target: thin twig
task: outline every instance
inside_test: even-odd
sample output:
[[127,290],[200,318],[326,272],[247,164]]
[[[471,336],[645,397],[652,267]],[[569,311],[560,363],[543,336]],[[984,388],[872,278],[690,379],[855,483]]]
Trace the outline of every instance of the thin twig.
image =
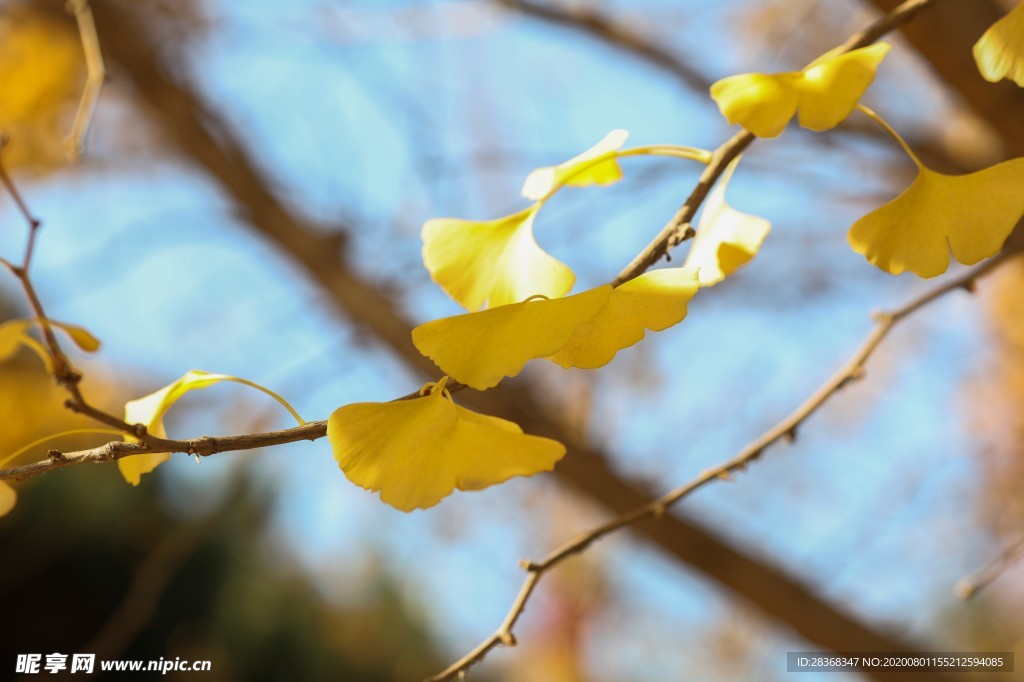
[[71,411],[85,415],[105,424],[119,429],[130,435],[154,446],[162,440],[148,435],[143,425],[130,425],[117,416],[90,405],[83,395],[79,385],[82,379],[81,373],[76,370],[63,351],[30,277],[30,271],[41,222],[34,217],[3,164],[3,154],[9,141],[6,135],[0,135],[0,181],[14,199],[27,224],[28,234],[24,255],[19,266],[6,259],[0,259],[0,266],[7,268],[19,282],[42,332],[50,362],[50,369],[57,383],[64,388],[71,397],[64,404]]
[[499,628],[472,651],[440,673],[430,678],[425,682],[439,682],[455,677],[483,659],[491,650],[500,645],[511,646],[515,641],[512,629],[524,611],[530,597],[543,575],[569,557],[581,553],[598,540],[644,519],[663,517],[675,503],[699,489],[718,480],[726,480],[759,458],[771,446],[782,440],[792,440],[801,425],[842,388],[865,376],[865,364],[889,333],[899,322],[950,292],[958,290],[972,291],[976,280],[988,273],[1017,253],[1005,251],[985,263],[926,291],[903,306],[888,312],[874,313],[875,325],[849,360],[794,411],[727,461],[702,473],[698,477],[650,502],[589,531],[556,549],[538,562],[525,561],[520,564],[528,574],[514,602]]
[[954,592],[962,599],[969,599],[975,596],[1002,575],[1017,561],[1024,557],[1024,537],[1006,548],[1002,553],[988,564],[969,576],[958,581],[954,588]]

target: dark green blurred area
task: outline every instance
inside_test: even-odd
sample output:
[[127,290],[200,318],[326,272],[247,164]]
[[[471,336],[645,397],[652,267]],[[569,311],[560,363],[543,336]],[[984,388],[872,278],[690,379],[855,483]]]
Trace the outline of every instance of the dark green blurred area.
[[[97,675],[68,674],[68,678],[97,678],[100,659],[207,659],[213,661],[212,672],[108,673],[113,678],[252,680],[386,680],[419,679],[444,667],[424,624],[388,575],[375,570],[360,588],[359,605],[340,606],[325,599],[299,567],[289,561],[267,525],[275,502],[267,491],[241,475],[227,485],[224,500],[199,500],[202,510],[195,518],[181,518],[162,503],[154,477],[133,490],[105,465],[77,468],[73,476],[59,470],[21,487],[18,507],[0,522],[0,610],[5,618],[0,679],[13,679],[17,653],[92,653],[97,653]],[[365,564],[367,556],[353,560]]]

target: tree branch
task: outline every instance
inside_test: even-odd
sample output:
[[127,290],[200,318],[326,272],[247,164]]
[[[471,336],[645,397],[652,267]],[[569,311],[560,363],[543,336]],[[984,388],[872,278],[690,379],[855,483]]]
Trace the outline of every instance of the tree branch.
[[972,291],[975,281],[1008,260],[1010,253],[998,255],[980,266],[928,290],[903,306],[888,312],[876,313],[874,327],[848,361],[792,413],[745,447],[731,459],[702,473],[698,477],[650,502],[591,530],[558,548],[539,561],[523,561],[521,566],[528,574],[505,619],[496,631],[468,654],[437,675],[428,678],[427,682],[441,682],[455,677],[483,659],[491,650],[500,645],[514,646],[513,628],[524,611],[530,597],[543,576],[566,559],[584,551],[598,540],[644,519],[664,517],[669,508],[685,497],[717,480],[729,480],[732,474],[745,470],[749,464],[760,458],[769,447],[784,439],[794,439],[798,428],[843,387],[865,377],[864,365],[891,330],[901,321],[950,292],[960,289]]
[[494,0],[501,6],[545,22],[579,32],[617,47],[663,70],[683,85],[704,94],[709,90],[711,83],[700,73],[667,48],[652,43],[646,36],[642,36],[601,13],[584,7],[562,8],[552,4],[544,4],[530,0]]

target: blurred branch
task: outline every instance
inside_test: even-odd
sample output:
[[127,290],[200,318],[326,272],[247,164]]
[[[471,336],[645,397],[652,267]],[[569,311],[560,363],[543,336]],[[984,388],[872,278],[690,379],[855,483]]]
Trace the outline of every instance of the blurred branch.
[[[288,210],[274,195],[257,166],[235,135],[156,51],[149,27],[132,3],[107,0],[93,2],[107,55],[123,72],[177,150],[206,171],[236,206],[250,226],[304,268],[345,316],[372,332],[411,368],[435,377],[437,369],[414,349],[410,339],[411,326],[391,300],[370,283],[353,273],[344,259],[342,233],[331,233]],[[897,651],[914,649],[912,644],[895,637],[878,633],[823,601],[794,577],[732,547],[691,520],[669,514],[658,523],[640,523],[634,528],[675,558],[686,563],[813,643],[828,650]],[[560,439],[570,451],[554,471],[559,481],[619,515],[651,499],[645,491],[618,476],[610,467],[607,457],[545,409],[534,392],[520,382],[509,382],[500,389],[482,393],[468,392],[464,400],[475,408],[516,421],[530,433]],[[320,425],[311,424],[301,438],[309,438]],[[273,438],[286,438],[278,431]]]
[[68,139],[69,151],[72,159],[79,159],[84,150],[86,138],[106,75],[105,69],[94,19],[87,0],[68,0],[68,10],[74,14],[77,23],[85,57],[87,77]]
[[998,578],[1015,563],[1024,556],[1024,537],[1008,547],[997,557],[988,564],[971,575],[957,582],[953,591],[962,599],[969,599],[975,596]]
[[[935,10],[905,29],[904,33],[908,41],[930,65],[938,77],[963,98],[966,104],[995,130],[1003,140],[1008,157],[1024,156],[1024,91],[1008,81],[989,83],[980,75],[973,59],[963,57],[970,54],[973,46],[989,26],[1005,14],[1004,7],[995,0],[972,0],[968,2],[947,2],[937,3]],[[897,4],[897,0],[867,0],[881,11],[889,11]]]
[[553,3],[542,3],[531,0],[494,0],[498,5],[536,19],[579,32],[623,50],[667,72],[683,85],[704,94],[710,89],[711,83],[700,73],[671,51],[652,42],[648,36],[643,36],[600,12],[583,7],[560,7]]
[[788,416],[749,444],[731,459],[702,473],[695,479],[642,506],[585,533],[555,550],[538,562],[525,561],[520,564],[528,574],[505,619],[496,631],[475,649],[440,674],[430,678],[426,682],[440,682],[456,676],[484,658],[489,651],[499,645],[514,645],[513,629],[537,585],[545,574],[568,558],[584,551],[597,541],[617,531],[645,519],[663,517],[671,506],[692,493],[717,480],[730,480],[732,474],[744,471],[749,464],[760,458],[769,447],[784,439],[795,440],[798,428],[841,389],[865,376],[865,364],[893,328],[901,321],[952,291],[963,289],[972,292],[976,282],[1018,252],[1004,252],[981,265],[926,291],[906,304],[891,311],[875,313],[875,326],[849,360],[802,404]]

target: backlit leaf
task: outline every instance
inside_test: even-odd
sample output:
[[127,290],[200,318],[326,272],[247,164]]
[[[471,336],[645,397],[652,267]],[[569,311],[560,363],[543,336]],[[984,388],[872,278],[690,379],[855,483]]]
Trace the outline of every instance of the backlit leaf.
[[738,124],[759,137],[776,137],[783,131],[793,115],[799,113],[799,125],[816,131],[827,130],[837,125],[850,114],[875,76],[878,66],[891,48],[887,43],[880,43],[841,54],[831,53],[823,56],[801,71],[772,74],[741,74],[720,80],[711,87],[711,95],[730,124]]
[[645,330],[660,331],[679,323],[686,317],[688,303],[700,287],[697,268],[668,268],[648,272],[626,282],[614,289],[603,308],[593,317],[579,326],[567,344],[549,359],[564,367],[595,368],[603,366],[610,362],[618,351],[638,343],[644,338]]
[[612,291],[611,285],[605,285],[566,298],[533,300],[502,306],[484,311],[435,320],[419,326],[412,333],[413,342],[422,354],[430,358],[448,375],[460,382],[481,390],[494,386],[504,377],[517,375],[529,360],[551,356],[567,344],[578,326],[593,317],[607,301]]
[[70,22],[48,18],[45,12],[29,11],[16,6],[4,8],[0,15],[0,108],[0,128],[10,135],[11,142],[3,161],[10,167],[24,167],[41,170],[65,163],[67,156],[64,141],[85,78],[85,65],[79,35]]
[[986,31],[973,48],[973,53],[980,72],[988,81],[995,82],[1007,77],[1019,86],[1024,87],[1024,3],[1021,3],[1004,17],[995,23]]
[[9,485],[6,481],[0,481],[0,518],[8,513],[15,507],[17,500],[17,494],[13,487]]
[[975,173],[953,176],[935,172],[921,166],[918,176],[908,189],[893,200],[858,220],[850,229],[849,241],[854,251],[863,255],[876,266],[895,275],[908,270],[922,277],[932,277],[942,274],[948,267],[950,250],[958,262],[970,265],[997,254],[1024,213],[1024,159],[1014,159]]
[[[180,378],[154,393],[126,403],[124,421],[129,424],[145,424],[148,433],[159,438],[168,438],[163,423],[163,416],[178,400],[190,391],[202,389],[224,381],[239,383],[259,390],[272,397],[288,410],[300,425],[305,423],[295,410],[281,397],[272,391],[247,380],[224,374],[215,374],[197,370],[191,370]],[[170,453],[148,453],[118,459],[118,466],[126,481],[133,485],[139,485],[142,475],[150,472],[170,457]],[[135,440],[129,437],[125,440]]]
[[521,192],[524,197],[536,201],[544,199],[560,186],[567,185],[579,187],[595,185],[608,185],[622,178],[622,170],[617,160],[615,152],[622,147],[628,137],[628,131],[619,129],[611,132],[596,145],[570,160],[556,166],[540,168],[531,172],[526,179]]
[[730,180],[739,162],[739,158],[731,162],[706,199],[696,233],[684,266],[700,268],[700,286],[709,287],[721,281],[751,260],[758,252],[771,227],[770,222],[762,218],[738,211],[726,203],[725,194]]
[[557,441],[525,434],[512,422],[474,412],[454,404],[441,381],[422,397],[386,403],[361,403],[341,407],[329,416],[327,433],[334,455],[347,478],[364,489],[380,492],[382,501],[402,511],[431,507],[455,490],[479,490],[517,476],[528,476],[551,469],[565,454],[565,447]]
[[520,212],[493,221],[474,221],[448,218],[428,220],[422,231],[424,264],[434,280],[454,299],[469,311],[521,302],[535,294],[558,299],[572,288],[575,278],[572,270],[539,247],[533,236],[533,223],[539,204]]

